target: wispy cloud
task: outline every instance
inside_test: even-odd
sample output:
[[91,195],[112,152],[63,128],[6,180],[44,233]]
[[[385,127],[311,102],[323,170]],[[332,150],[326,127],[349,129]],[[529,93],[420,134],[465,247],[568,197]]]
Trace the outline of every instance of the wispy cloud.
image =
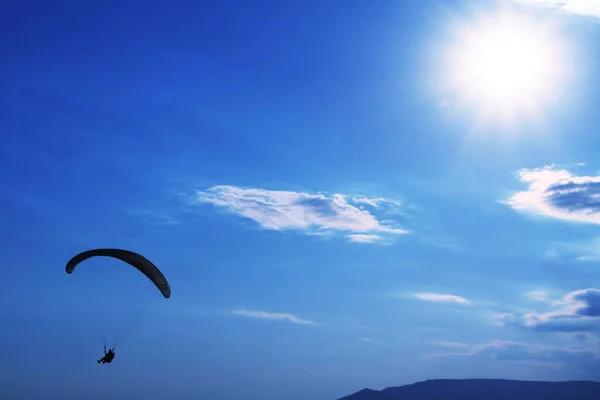
[[448,302],[453,303],[468,304],[469,302],[468,300],[462,297],[455,295],[449,294],[427,293],[417,293],[413,296],[421,300],[433,302]]
[[385,239],[383,237],[378,235],[358,234],[350,234],[352,235],[348,235],[348,237],[349,241],[357,243],[373,243],[381,241]]
[[600,2],[597,0],[511,0],[516,3],[531,5],[561,11],[572,14],[585,16],[600,17]]
[[54,204],[40,195],[27,191],[16,189],[9,187],[3,187],[0,191],[0,200],[5,198],[13,204],[21,205],[37,212],[48,215],[52,215],[54,210],[55,212],[58,204]]
[[357,207],[357,204],[367,204],[374,209],[386,205],[390,207],[397,207],[399,203],[381,198],[369,199],[363,196],[350,196],[339,194],[327,195],[288,191],[278,191],[253,188],[248,189],[232,186],[215,186],[203,191],[197,191],[196,196],[197,202],[210,204],[224,208],[231,212],[252,220],[259,224],[263,229],[278,230],[299,230],[313,234],[331,234],[335,232],[342,232],[348,234],[350,241],[363,243],[367,242],[373,243],[382,235],[407,234],[406,230],[394,226],[388,221],[384,222],[379,220],[371,211]]
[[564,169],[558,169],[553,166],[547,166],[539,169],[524,169],[519,172],[519,179],[528,185],[528,190],[514,194],[509,201],[504,202],[514,209],[523,212],[528,212],[564,220],[596,224],[600,224],[600,176],[575,176],[570,172]]
[[181,222],[173,216],[165,212],[153,210],[152,209],[136,207],[131,207],[126,211],[131,215],[136,216],[142,218],[151,223],[162,225],[175,225]]
[[551,301],[547,301],[559,309],[553,311],[541,313],[532,312],[528,313],[507,313],[496,316],[498,322],[503,324],[514,325],[538,331],[577,332],[581,332],[600,331],[600,289],[588,288],[569,293],[559,300]]
[[525,294],[525,295],[532,300],[542,302],[548,301],[549,297],[547,293],[543,291],[532,291]]
[[587,255],[585,256],[580,256],[576,258],[577,261],[584,262],[600,262],[600,256],[594,255],[596,256]]
[[252,318],[274,320],[278,320],[291,322],[297,324],[312,325],[316,325],[316,322],[299,318],[299,317],[286,313],[276,313],[263,311],[247,310],[234,310],[230,312],[235,315]]
[[352,197],[352,202],[359,204],[366,204],[376,208],[382,205],[394,205],[400,208],[401,203],[393,200],[380,197],[378,198],[368,198],[363,195],[357,195]]
[[504,340],[495,340],[484,344],[474,344],[441,342],[440,345],[447,347],[455,347],[457,351],[442,352],[427,355],[428,358],[460,358],[467,360],[476,358],[489,361],[499,361],[530,364],[552,368],[558,368],[570,366],[582,368],[582,366],[596,367],[600,366],[600,354],[597,350],[586,347],[571,347],[549,346]]
[[368,337],[363,337],[362,336],[361,341],[372,344],[381,345],[387,345],[390,344],[379,340]]
[[580,239],[575,239],[570,241],[552,242],[553,249],[555,254],[553,258],[563,257],[568,257],[573,260],[583,262],[596,262],[600,261],[600,237],[593,237],[582,240]]
[[559,254],[555,249],[548,249],[544,254],[545,257],[551,259],[556,258],[560,255]]
[[600,261],[600,237],[595,237],[584,241],[567,243],[563,243],[563,248],[567,251],[576,254],[577,256],[575,259],[582,262],[596,262]]

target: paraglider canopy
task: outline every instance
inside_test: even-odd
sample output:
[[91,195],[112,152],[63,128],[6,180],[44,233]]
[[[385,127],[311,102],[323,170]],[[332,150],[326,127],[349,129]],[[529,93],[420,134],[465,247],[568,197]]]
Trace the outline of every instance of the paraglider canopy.
[[80,263],[90,258],[98,256],[110,257],[118,259],[127,263],[137,269],[150,279],[159,290],[165,298],[170,298],[171,294],[171,289],[168,282],[160,270],[150,261],[141,255],[131,251],[121,249],[101,248],[99,249],[87,250],[76,255],[68,261],[65,270],[70,275]]

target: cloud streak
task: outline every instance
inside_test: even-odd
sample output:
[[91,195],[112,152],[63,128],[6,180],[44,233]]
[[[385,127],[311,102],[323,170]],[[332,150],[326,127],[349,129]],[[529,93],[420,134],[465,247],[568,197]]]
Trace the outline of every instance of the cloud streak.
[[347,235],[350,242],[359,243],[374,243],[382,241],[384,239],[383,237],[378,235],[356,234]]
[[501,314],[496,316],[497,321],[501,324],[508,325],[512,325],[538,331],[573,332],[596,332],[600,331],[600,289],[590,288],[571,292],[564,296],[560,301],[547,301],[559,309],[542,313],[531,312],[527,313],[509,313]]
[[[207,203],[224,208],[230,212],[254,221],[265,229],[282,231],[287,230],[297,230],[312,234],[332,234],[336,232],[341,232],[347,234],[350,241],[358,243],[375,243],[384,235],[395,235],[409,233],[405,230],[391,225],[389,221],[382,222],[371,212],[384,206],[397,207],[399,203],[381,198],[375,199],[369,199],[363,196],[357,196],[353,197],[340,194],[327,195],[288,191],[278,191],[255,188],[248,189],[232,186],[215,186],[206,190],[196,192],[196,200],[200,203]],[[359,209],[358,204],[370,206],[373,210]]]
[[389,343],[385,342],[375,339],[368,337],[362,337],[361,340],[363,342],[368,343],[372,345],[389,345]]
[[600,2],[597,0],[512,0],[516,3],[537,6],[544,8],[557,10],[571,14],[577,15],[597,17],[600,18]]
[[554,253],[552,258],[556,258],[568,256],[570,258],[575,261],[582,262],[596,262],[600,261],[600,237],[594,237],[583,240],[577,240],[556,242],[552,243]]
[[540,302],[544,302],[548,300],[549,297],[547,293],[543,291],[532,291],[525,294],[529,299]]
[[251,318],[273,320],[286,321],[297,324],[308,325],[317,325],[316,322],[299,318],[299,317],[286,313],[276,313],[263,311],[247,310],[234,310],[230,313],[239,316]]
[[600,224],[600,176],[576,176],[564,169],[558,169],[553,166],[547,166],[539,169],[523,169],[519,171],[519,179],[528,185],[528,189],[515,194],[505,203],[514,209],[521,212],[527,212],[562,220],[595,224]]
[[128,214],[142,218],[151,223],[161,225],[177,225],[181,222],[173,216],[165,212],[157,211],[152,209],[136,207],[132,207],[127,210]]
[[427,293],[416,293],[414,296],[419,299],[424,301],[435,302],[455,303],[464,304],[469,304],[468,300],[462,297],[455,295],[449,294]]
[[591,369],[591,373],[595,373],[594,368],[600,367],[600,353],[595,349],[584,347],[568,347],[535,345],[523,342],[502,340],[495,340],[490,342],[482,344],[450,343],[445,342],[439,343],[443,346],[456,348],[456,351],[430,354],[425,357],[430,358],[461,358],[465,360],[478,359],[482,361],[500,361],[536,365],[554,369],[565,368],[582,368],[586,370]]

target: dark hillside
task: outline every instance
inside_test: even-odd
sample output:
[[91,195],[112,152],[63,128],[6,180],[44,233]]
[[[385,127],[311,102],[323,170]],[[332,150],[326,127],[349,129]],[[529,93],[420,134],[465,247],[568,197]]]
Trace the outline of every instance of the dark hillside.
[[443,380],[429,380],[399,387],[390,387],[380,391],[365,389],[349,396],[343,397],[344,400],[476,400],[600,400],[600,382],[577,381],[555,382],[520,381],[515,380],[483,379]]

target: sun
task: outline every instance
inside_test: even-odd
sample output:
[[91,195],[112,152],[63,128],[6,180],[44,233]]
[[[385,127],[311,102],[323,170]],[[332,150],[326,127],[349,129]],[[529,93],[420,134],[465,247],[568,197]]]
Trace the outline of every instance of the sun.
[[552,77],[552,59],[545,44],[517,31],[512,31],[505,27],[501,27],[489,32],[482,32],[471,37],[466,42],[460,70],[466,72],[466,76],[459,77],[465,80],[464,84],[494,101],[515,103],[531,94],[539,92],[542,88],[544,82],[548,82]]
[[556,101],[565,77],[566,67],[569,61],[566,57],[563,45],[550,25],[521,15],[505,12],[489,17],[479,17],[476,21],[462,22],[456,26],[452,40],[443,55],[442,72],[447,87],[464,102],[478,109],[481,117],[512,121],[523,116],[539,114],[550,104]]

